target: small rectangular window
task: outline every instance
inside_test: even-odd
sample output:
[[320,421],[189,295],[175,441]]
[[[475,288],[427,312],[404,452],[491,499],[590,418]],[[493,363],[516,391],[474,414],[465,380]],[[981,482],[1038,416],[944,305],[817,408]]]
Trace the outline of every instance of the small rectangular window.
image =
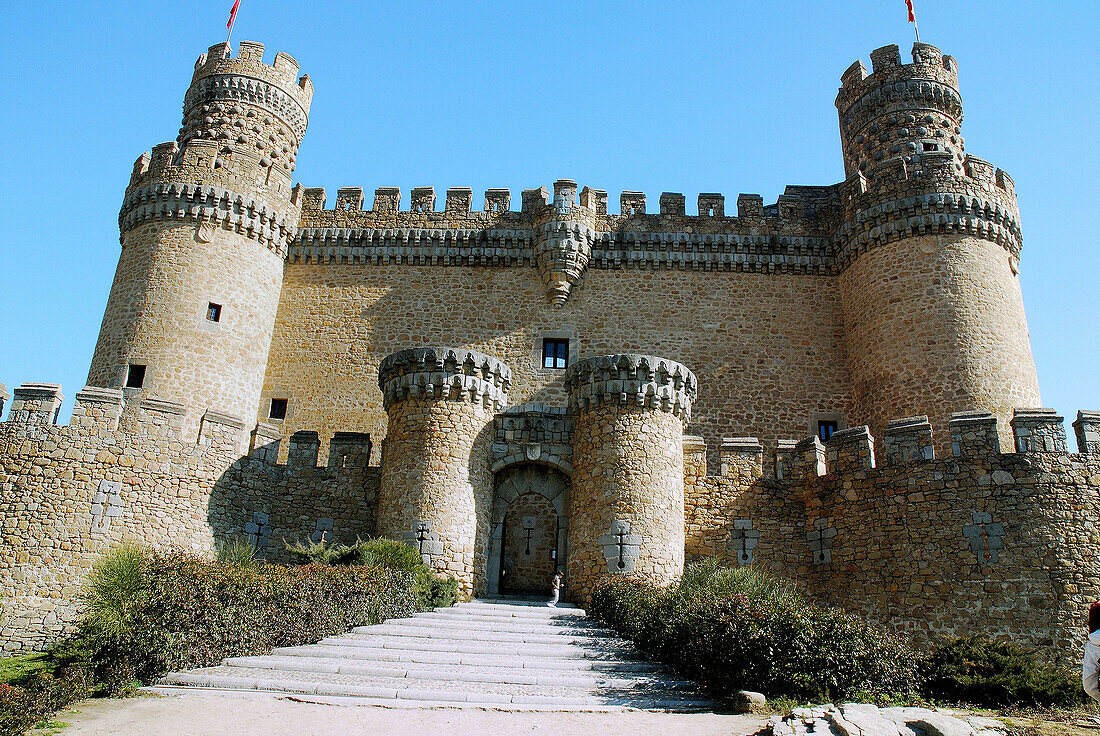
[[569,339],[548,339],[543,339],[543,368],[560,369],[566,368],[568,364],[569,343]]
[[818,422],[818,438],[824,442],[828,440],[838,429],[838,422],[831,420],[822,420]]
[[220,318],[222,307],[221,305],[213,303],[208,303],[207,320],[214,322],[220,322]]
[[270,400],[269,419],[283,420],[286,418],[288,399],[282,398],[274,398]]
[[136,365],[130,364],[128,370],[126,384],[126,388],[143,388],[146,371],[146,365]]
[[938,150],[938,146],[936,143],[928,142],[923,142],[923,150],[926,152],[932,152]]

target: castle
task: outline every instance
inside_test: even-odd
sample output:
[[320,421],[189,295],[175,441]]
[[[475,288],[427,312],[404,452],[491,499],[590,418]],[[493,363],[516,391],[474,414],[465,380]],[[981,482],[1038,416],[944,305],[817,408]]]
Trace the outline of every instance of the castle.
[[837,185],[788,187],[775,204],[741,193],[730,215],[722,194],[700,194],[695,215],[681,193],[663,193],[655,209],[640,192],[622,192],[619,215],[608,213],[608,193],[566,180],[523,192],[517,210],[507,189],[489,189],[479,212],[470,188],[449,188],[440,207],[432,187],[413,188],[408,212],[396,187],[377,188],[369,210],[361,187],[341,188],[330,210],[326,193],[291,181],[315,88],[285,52],[266,64],[263,45],[241,41],[236,57],[221,43],[198,58],[178,137],[137,159],[119,217],[122,251],[89,374],[68,426],[55,425],[62,392],[56,384],[22,384],[0,429],[0,573],[5,651],[41,648],[72,624],[80,585],[96,556],[124,539],[209,552],[229,539],[246,538],[275,560],[286,556],[282,541],[379,535],[406,540],[471,595],[539,592],[562,569],[567,594],[584,603],[601,574],[633,574],[666,584],[681,575],[686,558],[705,555],[758,566],[796,580],[817,596],[921,637],[979,630],[1069,652],[1084,604],[1100,594],[1100,414],[1082,411],[1074,423],[1080,453],[1069,454],[1061,417],[1041,408],[1018,279],[1021,233],[1012,178],[964,150],[957,62],[926,43],[915,44],[910,64],[890,45],[844,71],[837,99],[846,179]]

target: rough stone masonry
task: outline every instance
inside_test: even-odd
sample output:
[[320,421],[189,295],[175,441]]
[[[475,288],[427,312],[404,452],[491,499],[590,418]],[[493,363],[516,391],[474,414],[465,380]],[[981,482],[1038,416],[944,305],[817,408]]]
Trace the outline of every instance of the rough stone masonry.
[[0,430],[0,576],[5,650],[43,647],[66,630],[78,613],[76,594],[95,558],[123,539],[209,552],[232,539],[246,539],[273,559],[285,559],[283,539],[339,540],[381,533],[415,546],[429,566],[457,578],[466,595],[540,591],[554,570],[564,572],[565,594],[583,603],[601,575],[638,575],[663,584],[678,579],[686,559],[704,555],[784,574],[820,597],[922,638],[981,629],[1071,655],[1085,602],[1100,595],[1100,414],[1082,411],[1073,424],[1080,453],[1069,453],[1061,417],[1041,408],[1018,278],[1022,241],[1013,180],[964,148],[958,63],[929,44],[915,44],[909,64],[889,45],[845,70],[836,99],[845,172],[839,184],[788,187],[774,204],[752,194],[700,193],[691,206],[683,193],[622,192],[614,213],[607,192],[564,179],[520,192],[423,187],[378,186],[370,203],[363,187],[340,187],[330,210],[325,189],[298,186],[292,179],[315,87],[285,52],[266,64],[262,44],[242,41],[236,56],[222,43],[200,56],[187,92],[179,137],[137,158],[119,215],[121,256],[85,387],[68,426],[56,425],[62,388],[43,382],[16,387]]

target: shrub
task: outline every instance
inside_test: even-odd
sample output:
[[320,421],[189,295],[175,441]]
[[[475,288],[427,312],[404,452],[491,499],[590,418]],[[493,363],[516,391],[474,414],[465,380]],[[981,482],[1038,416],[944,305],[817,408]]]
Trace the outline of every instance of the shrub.
[[76,636],[57,650],[61,662],[87,662],[100,687],[111,694],[124,691],[135,682],[150,682],[170,670],[216,665],[225,657],[262,654],[275,647],[308,644],[357,626],[378,623],[390,617],[409,615],[416,608],[415,575],[406,572],[364,567],[331,567],[316,565],[289,568],[258,561],[247,567],[213,562],[182,552],[139,552],[140,562],[134,562],[132,549],[119,556],[126,558],[127,575],[118,574],[122,567],[120,560],[107,560],[96,567],[114,572],[102,575],[86,592],[88,610],[96,612],[83,618]]
[[922,668],[925,677],[924,694],[930,698],[990,707],[1013,705],[1034,706],[1072,706],[1087,702],[1078,675],[1040,659],[1033,651],[1012,643],[994,642],[985,637],[974,636],[949,640],[935,650]]
[[309,563],[328,565],[360,565],[413,573],[415,577],[414,592],[419,610],[452,606],[458,601],[458,583],[454,578],[438,576],[425,565],[418,551],[411,546],[399,541],[383,538],[364,540],[358,540],[351,546],[333,543],[305,541],[286,545],[286,549]]
[[224,542],[217,551],[217,560],[224,564],[242,567],[251,567],[260,561],[259,552],[256,546],[245,539],[237,538]]
[[648,653],[698,682],[716,697],[726,697],[739,690],[760,690],[771,696],[788,696],[803,699],[845,697],[856,692],[885,695],[908,695],[916,689],[916,655],[893,635],[843,611],[807,602],[790,583],[772,578],[752,568],[724,568],[710,560],[690,566],[679,585],[664,590],[640,581],[618,577],[603,581],[596,589],[588,612],[603,620]]
[[57,678],[46,672],[37,672],[13,684],[5,683],[0,684],[0,736],[20,736],[44,721],[55,712],[75,701],[88,696],[90,691],[85,673],[81,670],[76,669]]

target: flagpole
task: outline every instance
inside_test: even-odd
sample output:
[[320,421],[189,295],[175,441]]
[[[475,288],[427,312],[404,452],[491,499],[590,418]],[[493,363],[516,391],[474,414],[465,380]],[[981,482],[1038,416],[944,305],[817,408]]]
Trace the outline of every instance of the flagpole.
[[236,1],[231,12],[231,17],[228,25],[227,46],[232,52],[230,43],[233,27],[235,23],[235,17],[240,5],[241,0],[236,0]]
[[914,20],[914,28],[916,36],[916,42],[920,44],[919,28],[917,24],[916,20]]

